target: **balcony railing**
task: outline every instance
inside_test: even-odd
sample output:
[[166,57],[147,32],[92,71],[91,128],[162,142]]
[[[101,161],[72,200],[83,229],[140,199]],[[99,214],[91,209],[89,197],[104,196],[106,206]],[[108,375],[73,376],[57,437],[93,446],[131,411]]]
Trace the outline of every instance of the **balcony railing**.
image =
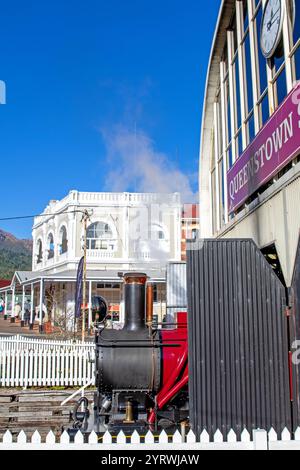
[[149,252],[136,252],[134,253],[133,254],[133,259],[142,260],[149,260],[147,261],[151,260],[151,253]]
[[109,251],[103,250],[89,250],[88,248],[87,253],[87,258],[90,259],[113,259],[118,257],[116,252]]

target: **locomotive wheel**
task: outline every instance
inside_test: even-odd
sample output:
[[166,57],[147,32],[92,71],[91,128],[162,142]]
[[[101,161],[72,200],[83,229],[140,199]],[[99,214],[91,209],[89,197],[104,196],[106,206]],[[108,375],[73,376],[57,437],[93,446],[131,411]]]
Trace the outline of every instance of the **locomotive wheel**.
[[175,423],[171,420],[164,418],[162,420],[161,418],[158,422],[159,427],[164,428],[162,429],[167,429],[171,427],[174,427]]

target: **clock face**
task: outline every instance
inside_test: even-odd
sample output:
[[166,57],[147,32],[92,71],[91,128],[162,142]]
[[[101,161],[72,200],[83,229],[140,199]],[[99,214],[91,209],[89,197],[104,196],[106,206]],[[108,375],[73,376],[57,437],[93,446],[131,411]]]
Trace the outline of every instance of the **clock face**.
[[281,39],[284,13],[284,2],[281,0],[268,0],[265,7],[262,20],[261,29],[261,47],[263,55],[267,58],[271,58],[275,52],[279,43]]

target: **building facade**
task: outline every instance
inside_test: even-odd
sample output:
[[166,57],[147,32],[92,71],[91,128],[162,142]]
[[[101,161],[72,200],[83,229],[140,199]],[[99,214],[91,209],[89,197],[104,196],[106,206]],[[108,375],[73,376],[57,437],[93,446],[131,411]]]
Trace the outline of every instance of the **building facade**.
[[300,0],[223,0],[221,6],[212,47],[207,76],[202,125],[200,155],[200,237],[205,238],[253,238],[287,286],[291,286],[300,228],[300,84]]
[[72,191],[62,201],[51,201],[45,210],[40,216],[35,218],[32,232],[33,242],[33,271],[57,273],[77,269],[78,263],[83,254],[84,232],[82,217],[85,210],[89,211],[90,217],[87,227],[87,262],[90,270],[141,270],[147,262],[147,269],[164,269],[168,260],[178,260],[180,256],[180,243],[181,203],[179,194],[141,194],[119,193],[87,193]]
[[[32,272],[16,272],[9,287],[0,289],[10,316],[14,318],[15,306],[21,304],[22,319],[24,319],[25,304],[28,300],[31,307],[30,324],[38,323],[42,332],[46,323],[71,331],[74,327],[75,298],[77,269],[86,244],[87,278],[87,292],[86,301],[89,328],[93,322],[94,299],[104,297],[108,305],[111,320],[119,323],[123,323],[122,273],[129,271],[145,272],[154,285],[154,314],[161,321],[166,313],[166,267],[168,262],[181,261],[181,215],[182,207],[179,194],[86,193],[75,191],[71,191],[63,200],[50,202],[42,214],[35,218],[32,231],[33,245]],[[85,210],[90,215],[85,229],[83,221]]]
[[199,204],[184,204],[182,211],[182,229],[181,252],[181,257],[182,261],[186,261],[186,244],[187,240],[192,240],[197,238],[199,234]]

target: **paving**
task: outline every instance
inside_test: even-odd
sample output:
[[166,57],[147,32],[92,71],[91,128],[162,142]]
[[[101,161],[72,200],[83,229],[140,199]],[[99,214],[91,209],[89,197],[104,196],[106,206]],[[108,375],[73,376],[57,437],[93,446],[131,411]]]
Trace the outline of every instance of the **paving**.
[[41,336],[39,332],[38,325],[34,326],[34,330],[29,330],[29,327],[21,327],[21,326],[20,322],[15,323],[11,323],[9,319],[5,320],[2,318],[0,318],[0,334],[14,335],[21,334],[31,336]]
[[[35,324],[33,330],[30,330],[28,326],[21,327],[21,322],[17,319],[15,323],[11,323],[9,318],[5,321],[2,315],[0,318],[0,335],[9,335],[13,336],[18,335],[43,338],[52,339],[70,339],[74,336],[69,334],[68,337],[60,332],[49,334],[39,332],[39,327],[38,323]],[[77,333],[76,338],[81,340],[81,333]],[[91,340],[95,337],[91,336],[87,336],[86,340]]]

